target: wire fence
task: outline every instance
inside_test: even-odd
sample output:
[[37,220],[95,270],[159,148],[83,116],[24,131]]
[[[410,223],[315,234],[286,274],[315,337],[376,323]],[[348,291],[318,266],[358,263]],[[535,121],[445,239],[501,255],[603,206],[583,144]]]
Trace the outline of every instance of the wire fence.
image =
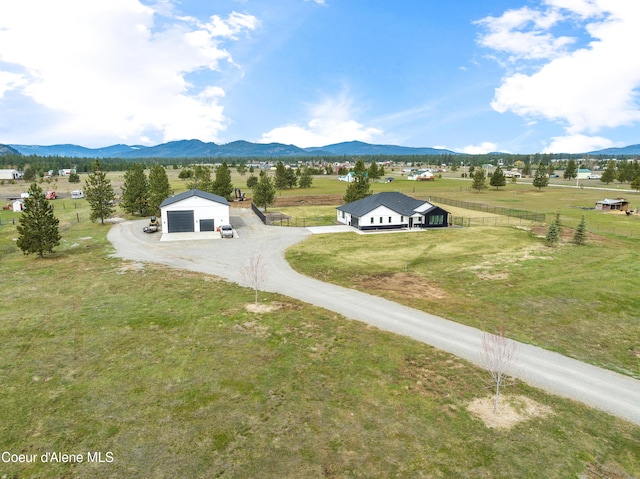
[[545,214],[537,213],[525,210],[476,203],[432,196],[428,201],[476,211],[480,211],[493,214],[500,215],[511,218],[517,218],[521,220],[529,221],[535,223],[545,223]]

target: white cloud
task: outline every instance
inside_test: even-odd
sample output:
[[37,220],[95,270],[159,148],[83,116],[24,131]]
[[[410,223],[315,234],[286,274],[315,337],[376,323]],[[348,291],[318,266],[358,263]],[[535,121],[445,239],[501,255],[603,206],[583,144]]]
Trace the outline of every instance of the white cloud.
[[468,145],[461,149],[461,152],[467,154],[484,154],[492,152],[497,152],[498,148],[497,144],[490,142],[483,142],[478,145]]
[[382,130],[365,126],[352,119],[352,102],[342,95],[337,101],[330,99],[311,108],[310,114],[311,120],[304,126],[292,124],[276,128],[262,135],[260,143],[269,143],[274,142],[286,144],[292,144],[302,148],[316,146],[321,146],[348,141],[361,141],[368,142],[382,134]]
[[[607,142],[605,138],[595,136],[587,137],[585,133],[596,133],[603,129],[631,125],[640,121],[640,108],[636,100],[640,83],[640,58],[632,52],[640,41],[640,2],[613,0],[546,0],[539,10],[523,9],[506,12],[501,18],[485,18],[480,22],[490,32],[480,39],[481,44],[510,55],[509,61],[513,62],[516,71],[507,75],[496,90],[492,106],[497,112],[512,112],[529,120],[542,118],[558,123],[565,128],[566,136],[555,138],[547,149],[583,145],[601,146]],[[590,39],[589,45],[569,49],[572,39],[552,36],[551,28],[564,20],[572,20]],[[517,70],[525,66],[530,68],[532,59],[545,60],[536,66],[533,73],[527,74]]]
[[613,142],[609,139],[597,136],[593,137],[578,134],[559,137],[553,137],[551,142],[543,151],[543,153],[580,153],[599,150],[612,147],[614,146]]
[[[22,2],[0,2],[0,96],[11,94],[33,101],[56,114],[57,121],[47,126],[47,131],[14,132],[10,142],[41,138],[59,142],[85,139],[98,147],[114,141],[142,142],[151,138],[162,141],[187,138],[198,138],[204,141],[214,141],[227,122],[219,101],[225,93],[218,88],[197,90],[188,81],[188,74],[204,70],[219,71],[233,60],[223,43],[237,39],[240,34],[257,28],[257,20],[252,16],[234,13],[225,18],[214,15],[206,23],[188,17],[160,16],[169,14],[171,7],[167,2],[159,2],[157,10],[136,0],[58,0],[22,0]],[[13,81],[6,81],[8,70],[14,73]]]

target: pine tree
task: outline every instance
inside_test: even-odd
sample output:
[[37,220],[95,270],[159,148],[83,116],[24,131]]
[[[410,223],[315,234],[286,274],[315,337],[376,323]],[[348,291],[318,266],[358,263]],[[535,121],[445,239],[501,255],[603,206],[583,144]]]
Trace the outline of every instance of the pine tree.
[[371,195],[368,173],[364,165],[364,163],[361,159],[357,161],[353,171],[354,175],[353,180],[349,182],[343,199],[346,203],[348,203],[367,197]]
[[540,162],[536,171],[533,181],[533,186],[537,187],[540,190],[544,187],[548,186],[548,179],[546,175],[546,170],[544,166]]
[[255,175],[251,174],[247,180],[246,182],[246,186],[251,189],[252,189],[256,186],[258,182],[258,178]]
[[601,181],[607,184],[608,184],[614,181],[616,177],[615,163],[612,161],[610,161],[607,166],[601,177]]
[[555,219],[554,219],[549,226],[546,236],[545,241],[547,245],[551,247],[556,245],[559,241],[560,237],[557,223]]
[[377,179],[381,177],[377,163],[374,160],[370,165],[368,172],[369,178],[373,179],[373,180]]
[[297,185],[298,179],[295,170],[291,168],[287,168],[285,173],[286,183],[288,188],[293,188]]
[[268,206],[272,206],[275,201],[276,189],[274,182],[271,177],[267,174],[265,170],[260,171],[258,182],[253,190],[253,202],[259,207],[263,207],[266,213]]
[[159,205],[172,194],[167,174],[164,168],[158,164],[151,167],[149,175],[149,213],[157,215],[160,211]]
[[91,208],[90,220],[93,221],[100,219],[102,224],[104,224],[104,220],[110,217],[114,214],[115,210],[114,202],[115,196],[113,189],[110,182],[106,177],[106,173],[100,169],[100,163],[96,160],[92,167],[92,173],[89,174],[85,184],[85,196]]
[[571,158],[568,162],[566,167],[564,173],[563,177],[566,179],[572,179],[576,177],[577,175],[577,169],[575,161]]
[[632,189],[635,189],[636,191],[640,191],[640,175],[639,175],[632,180],[630,185]]
[[498,166],[491,177],[490,182],[490,186],[495,186],[497,191],[501,186],[506,186],[506,179],[502,170],[500,166]]
[[584,215],[583,215],[580,222],[575,230],[573,240],[575,244],[580,245],[584,245],[586,242],[586,224]]
[[195,165],[193,169],[193,175],[190,180],[187,184],[188,189],[196,189],[207,192],[213,193],[213,183],[211,179],[211,171],[209,167],[201,165]]
[[223,162],[222,165],[217,168],[215,174],[215,179],[213,183],[212,190],[213,193],[228,199],[231,198],[233,191],[233,185],[231,181],[231,172],[226,162]]
[[298,183],[300,188],[310,188],[312,184],[313,180],[310,171],[308,167],[305,167],[303,170]]
[[478,168],[474,170],[473,177],[472,188],[478,191],[482,191],[482,190],[487,188],[486,183],[486,177],[484,169],[482,167],[478,167]]
[[281,161],[278,161],[276,165],[275,176],[275,186],[277,190],[281,190],[287,188],[288,183],[285,166]]
[[28,191],[29,196],[24,201],[24,209],[17,226],[17,231],[19,235],[17,241],[17,246],[22,250],[25,255],[32,253],[37,253],[41,259],[45,253],[52,253],[54,247],[59,245],[61,237],[58,230],[59,220],[54,216],[52,204],[47,200],[43,191],[36,183],[33,183]]
[[144,166],[141,164],[133,164],[127,170],[124,175],[124,183],[122,189],[122,206],[127,213],[132,214],[139,214],[143,216],[147,214],[149,209],[149,204],[148,200],[149,194],[149,183],[144,171]]

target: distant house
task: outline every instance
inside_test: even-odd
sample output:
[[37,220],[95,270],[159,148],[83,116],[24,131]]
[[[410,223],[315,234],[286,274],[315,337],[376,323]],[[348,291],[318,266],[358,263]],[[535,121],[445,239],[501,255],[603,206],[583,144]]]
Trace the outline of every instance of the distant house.
[[337,218],[338,222],[363,230],[414,228],[447,227],[449,223],[449,213],[445,210],[426,201],[413,198],[397,192],[382,192],[347,204],[337,208]]
[[590,169],[578,169],[576,178],[579,179],[589,179],[592,173]]
[[595,203],[595,209],[601,211],[605,212],[614,211],[621,211],[627,212],[629,207],[629,202],[622,198],[618,198],[616,199],[606,199],[599,201]]
[[223,197],[196,189],[192,189],[164,200],[160,206],[163,235],[184,232],[215,232],[216,228],[224,224],[229,224],[229,202]]
[[430,171],[432,170],[420,170],[412,173],[407,177],[408,180],[421,181],[434,181],[435,179],[434,174]]
[[58,175],[61,176],[69,176],[76,173],[76,169],[72,168],[70,169],[62,169],[58,170]]
[[22,177],[22,173],[14,169],[0,169],[0,180],[14,180],[21,179]]

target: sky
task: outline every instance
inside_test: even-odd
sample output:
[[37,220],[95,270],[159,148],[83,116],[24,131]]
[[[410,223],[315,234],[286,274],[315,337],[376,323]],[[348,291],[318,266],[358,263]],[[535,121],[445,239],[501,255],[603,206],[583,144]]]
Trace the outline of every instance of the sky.
[[222,144],[238,140],[292,144],[303,148],[349,141],[447,149],[463,153],[577,153],[640,143],[640,54],[640,0],[459,0],[446,2],[405,0],[60,0],[3,0],[0,4],[0,143],[32,145],[74,144],[95,148],[119,144],[152,146],[174,140],[193,139]]

